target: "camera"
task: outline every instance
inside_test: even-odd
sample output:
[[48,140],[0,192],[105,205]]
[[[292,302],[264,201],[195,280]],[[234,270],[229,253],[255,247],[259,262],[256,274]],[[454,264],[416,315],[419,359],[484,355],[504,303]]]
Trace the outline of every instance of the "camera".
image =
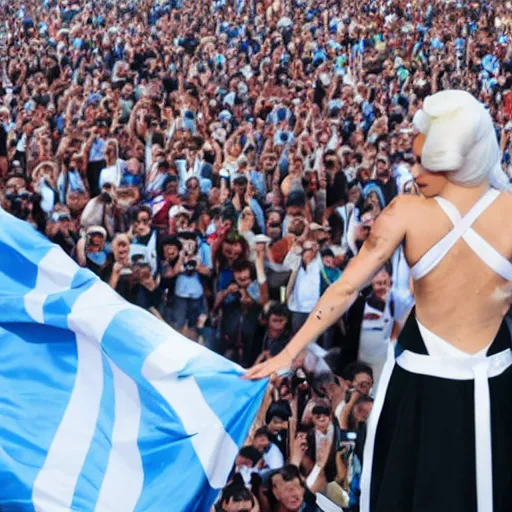
[[197,261],[193,259],[184,263],[184,268],[187,274],[191,274],[195,272],[196,270],[197,265]]
[[358,437],[356,432],[348,431],[341,431],[340,429],[339,433],[338,442],[336,447],[336,451],[338,452],[344,449],[343,457],[345,461],[349,458],[352,452],[354,451],[356,443]]
[[10,202],[9,212],[16,217],[21,219],[26,220],[30,214],[31,206],[26,204],[29,202],[33,204],[38,202],[42,198],[37,194],[32,194],[28,192],[24,191],[17,194],[8,194],[4,197]]
[[104,203],[105,204],[111,204],[113,201],[111,195],[107,192],[102,192],[99,197],[100,201]]

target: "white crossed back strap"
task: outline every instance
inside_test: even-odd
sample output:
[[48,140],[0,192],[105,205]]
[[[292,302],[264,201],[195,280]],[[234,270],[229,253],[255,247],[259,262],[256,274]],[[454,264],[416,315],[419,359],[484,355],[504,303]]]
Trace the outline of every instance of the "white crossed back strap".
[[461,237],[481,259],[500,276],[507,280],[512,281],[512,264],[477,233],[472,229],[472,225],[477,219],[497,198],[500,194],[499,190],[491,189],[484,194],[463,218],[460,213],[454,205],[446,199],[439,197],[435,199],[454,225],[453,229],[431,248],[423,256],[411,269],[411,274],[414,280],[422,278],[434,269],[442,260]]

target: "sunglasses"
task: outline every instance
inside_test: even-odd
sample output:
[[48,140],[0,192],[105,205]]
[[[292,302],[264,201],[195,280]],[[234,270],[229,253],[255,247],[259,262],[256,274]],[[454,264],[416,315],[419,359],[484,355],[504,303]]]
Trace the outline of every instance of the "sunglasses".
[[139,223],[148,224],[150,223],[150,219],[148,218],[141,218],[143,219],[138,219],[137,222]]

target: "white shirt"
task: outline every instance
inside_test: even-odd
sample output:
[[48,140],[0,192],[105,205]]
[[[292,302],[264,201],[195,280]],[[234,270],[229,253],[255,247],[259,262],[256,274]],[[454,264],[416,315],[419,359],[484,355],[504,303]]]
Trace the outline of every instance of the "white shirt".
[[320,298],[320,258],[318,255],[313,261],[308,264],[306,270],[301,263],[292,291],[288,300],[288,307],[291,312],[310,313]]
[[329,443],[331,443],[333,439],[334,433],[334,428],[332,424],[330,424],[325,434],[317,430],[315,430],[316,451],[316,456],[318,456],[318,452],[323,443],[326,441]]
[[115,164],[111,166],[106,167],[101,171],[99,180],[99,184],[100,188],[106,183],[110,183],[119,188],[122,178],[123,172],[122,168],[125,162],[121,159],[117,159]]
[[366,301],[364,312],[364,316],[369,315],[373,315],[377,318],[363,318],[361,329],[360,341],[358,359],[372,365],[386,362],[388,344],[393,326],[393,317],[391,314],[389,301],[388,299],[384,311],[374,308]]
[[341,413],[346,404],[345,400],[342,400],[337,406],[335,410],[335,417],[338,421],[339,423]]
[[265,463],[266,468],[273,470],[282,468],[284,465],[284,458],[282,453],[278,447],[274,443],[270,443],[268,451],[263,455],[263,459]]

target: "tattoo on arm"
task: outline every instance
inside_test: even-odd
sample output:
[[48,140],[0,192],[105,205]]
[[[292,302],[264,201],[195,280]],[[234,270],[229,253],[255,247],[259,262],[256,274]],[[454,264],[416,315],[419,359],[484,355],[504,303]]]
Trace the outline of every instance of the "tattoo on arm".
[[323,311],[319,310],[315,313],[317,314],[315,315],[318,320],[321,320],[322,318],[322,312]]
[[379,246],[382,240],[382,237],[377,236],[376,234],[372,232],[367,239],[365,243],[366,243],[369,249],[374,249],[378,246]]

